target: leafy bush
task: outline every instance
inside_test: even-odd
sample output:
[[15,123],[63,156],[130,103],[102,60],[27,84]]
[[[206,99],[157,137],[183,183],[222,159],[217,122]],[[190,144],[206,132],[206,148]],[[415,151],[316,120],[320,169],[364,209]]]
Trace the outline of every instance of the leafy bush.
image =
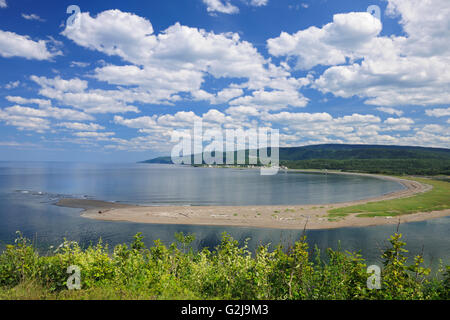
[[14,245],[8,245],[5,251],[0,256],[0,286],[13,286],[17,285],[21,282],[35,278],[38,268],[38,264],[39,258],[35,250],[28,239],[24,238],[20,232],[17,232],[18,236]]
[[[429,269],[423,267],[423,257],[417,256],[411,266],[407,264],[406,250],[401,234],[395,234],[389,239],[390,245],[383,253],[382,286],[380,290],[369,290],[367,286],[368,273],[365,261],[359,252],[346,252],[328,249],[324,257],[319,249],[310,250],[305,236],[288,248],[277,247],[270,251],[270,245],[258,247],[255,252],[250,252],[246,244],[240,247],[238,242],[225,233],[220,244],[213,250],[205,249],[195,252],[191,245],[196,236],[177,233],[173,244],[165,246],[158,239],[150,249],[145,247],[142,234],[137,234],[130,246],[125,244],[116,246],[111,254],[101,241],[83,251],[76,242],[65,241],[49,256],[40,256],[27,239],[20,234],[14,245],[9,245],[0,256],[0,298],[73,299],[273,299],[277,300],[294,299],[450,299],[450,266],[441,266],[437,274],[431,278]],[[68,291],[67,286],[67,267],[77,265],[81,271],[81,290]]]

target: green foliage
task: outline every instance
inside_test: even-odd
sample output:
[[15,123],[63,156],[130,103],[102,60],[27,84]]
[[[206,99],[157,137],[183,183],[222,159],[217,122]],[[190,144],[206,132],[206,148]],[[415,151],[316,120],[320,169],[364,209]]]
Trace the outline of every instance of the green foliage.
[[446,266],[445,277],[443,283],[441,295],[443,299],[450,299],[450,266]]
[[38,264],[38,256],[28,239],[24,238],[20,232],[17,232],[18,237],[16,239],[14,245],[8,245],[5,251],[0,256],[0,286],[14,286],[19,284],[19,283],[35,277],[38,270],[37,266]]
[[423,299],[425,298],[423,290],[421,290],[423,284],[426,280],[424,276],[426,276],[430,273],[430,269],[427,269],[420,266],[423,264],[423,258],[417,255],[414,259],[414,265],[406,266],[407,258],[405,255],[408,251],[403,247],[407,244],[402,241],[402,234],[394,234],[389,240],[392,246],[385,250],[382,256],[384,260],[384,269],[382,274],[383,296],[389,299]]
[[[174,244],[167,246],[156,240],[151,248],[144,246],[143,235],[138,233],[129,247],[125,244],[116,246],[112,253],[101,242],[83,251],[76,242],[65,241],[48,256],[40,256],[22,235],[0,255],[0,299],[250,299],[297,299],[449,299],[450,283],[450,266],[442,266],[434,277],[430,277],[430,270],[423,267],[423,257],[417,256],[411,266],[407,264],[406,250],[401,234],[395,234],[389,239],[390,245],[383,253],[382,288],[378,290],[368,290],[367,285],[368,273],[365,261],[359,252],[346,252],[328,249],[324,257],[318,248],[310,249],[305,236],[286,249],[279,245],[270,251],[270,245],[258,247],[253,253],[248,250],[247,240],[242,246],[227,234],[223,233],[221,242],[214,250],[205,249],[195,252],[191,246],[196,237],[191,234],[176,233]],[[81,270],[81,290],[69,291],[66,286],[68,277],[67,268],[76,264]]]

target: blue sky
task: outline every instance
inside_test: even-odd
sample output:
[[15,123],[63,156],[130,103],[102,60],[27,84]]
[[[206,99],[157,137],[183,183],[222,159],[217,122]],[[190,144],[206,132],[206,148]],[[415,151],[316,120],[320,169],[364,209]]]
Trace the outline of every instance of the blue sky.
[[[447,0],[433,0],[428,3],[416,0],[351,1],[237,0],[105,1],[0,1],[0,160],[111,161],[135,161],[171,153],[171,132],[191,128],[195,121],[203,120],[204,126],[216,131],[231,128],[275,128],[280,130],[280,142],[283,147],[325,143],[391,144],[450,147],[450,5]],[[67,25],[67,7],[74,4],[81,10],[72,24]],[[380,19],[366,12],[371,4],[380,7]]]

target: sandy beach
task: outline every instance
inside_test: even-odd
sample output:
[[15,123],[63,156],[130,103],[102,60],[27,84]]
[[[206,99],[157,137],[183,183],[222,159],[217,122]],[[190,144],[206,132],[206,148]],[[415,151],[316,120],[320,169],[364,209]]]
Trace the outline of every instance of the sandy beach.
[[[84,209],[81,216],[86,218],[109,221],[123,221],[156,224],[212,225],[217,226],[234,226],[285,229],[301,229],[305,228],[310,229],[328,229],[346,227],[392,224],[426,220],[450,215],[450,210],[431,212],[416,213],[397,217],[358,217],[354,214],[341,218],[336,221],[329,221],[327,211],[331,209],[370,202],[407,197],[431,190],[432,186],[414,181],[394,177],[364,174],[357,174],[395,181],[401,183],[405,189],[378,197],[358,201],[329,204],[303,205],[237,206],[139,206],[93,200],[79,199],[62,199],[56,204],[60,206]],[[355,173],[338,173],[352,175]]]

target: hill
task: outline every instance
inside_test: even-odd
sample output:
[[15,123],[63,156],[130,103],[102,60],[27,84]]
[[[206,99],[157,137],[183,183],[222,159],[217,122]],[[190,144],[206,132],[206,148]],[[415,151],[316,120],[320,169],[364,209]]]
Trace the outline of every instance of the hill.
[[159,157],[152,159],[140,162],[139,163],[159,164],[173,164],[172,160],[170,156],[165,156],[167,157]]
[[[294,169],[323,169],[373,173],[421,175],[450,175],[450,149],[406,146],[364,145],[332,144],[324,144],[299,147],[280,148],[279,151],[281,165]],[[143,161],[143,163],[172,163],[170,157],[160,157],[151,160]],[[248,165],[248,158],[249,150],[246,150],[246,162]]]
[[302,147],[280,148],[280,160],[299,160],[322,159],[348,160],[351,159],[445,159],[450,160],[450,149],[403,146],[366,145],[329,144],[315,145]]

